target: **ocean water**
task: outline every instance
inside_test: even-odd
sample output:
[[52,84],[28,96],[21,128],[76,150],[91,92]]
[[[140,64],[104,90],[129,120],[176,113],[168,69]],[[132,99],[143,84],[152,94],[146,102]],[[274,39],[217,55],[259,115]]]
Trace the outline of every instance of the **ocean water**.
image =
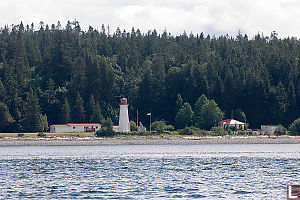
[[291,183],[295,184],[300,183],[300,144],[218,144],[216,145],[119,145],[87,146],[34,146],[0,147],[0,199],[286,199],[286,184]]

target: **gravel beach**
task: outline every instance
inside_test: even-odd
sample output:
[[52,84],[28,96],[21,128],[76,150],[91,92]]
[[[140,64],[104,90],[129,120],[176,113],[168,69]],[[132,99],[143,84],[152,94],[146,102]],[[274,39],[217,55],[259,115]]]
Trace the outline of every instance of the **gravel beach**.
[[192,136],[188,137],[127,137],[107,138],[85,137],[62,137],[40,138],[22,138],[6,137],[0,138],[0,146],[65,146],[72,146],[76,145],[80,146],[93,145],[154,145],[177,144],[300,144],[300,136],[254,136],[244,137],[246,136],[232,137],[227,136],[221,137],[195,137]]

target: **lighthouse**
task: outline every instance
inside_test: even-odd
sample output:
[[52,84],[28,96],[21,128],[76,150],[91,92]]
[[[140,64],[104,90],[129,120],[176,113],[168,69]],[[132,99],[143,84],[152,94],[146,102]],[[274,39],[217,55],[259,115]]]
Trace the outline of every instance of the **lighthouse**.
[[128,113],[128,106],[127,99],[125,98],[121,98],[120,101],[120,108],[119,123],[119,127],[118,132],[130,132],[130,125]]

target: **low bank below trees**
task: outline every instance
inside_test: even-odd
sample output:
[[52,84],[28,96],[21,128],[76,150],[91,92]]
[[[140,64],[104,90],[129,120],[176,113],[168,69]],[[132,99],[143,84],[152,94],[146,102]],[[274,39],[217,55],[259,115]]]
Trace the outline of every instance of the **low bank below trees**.
[[33,138],[29,139],[25,138],[0,138],[0,146],[47,146],[47,145],[51,146],[55,145],[56,146],[68,146],[72,145],[76,146],[113,145],[173,145],[196,144],[260,144],[300,144],[300,136],[281,136],[277,137],[273,136],[271,137],[267,136],[247,137],[187,137],[153,137],[141,137],[137,138],[135,137],[101,138],[78,138],[74,137],[70,139],[71,138]]

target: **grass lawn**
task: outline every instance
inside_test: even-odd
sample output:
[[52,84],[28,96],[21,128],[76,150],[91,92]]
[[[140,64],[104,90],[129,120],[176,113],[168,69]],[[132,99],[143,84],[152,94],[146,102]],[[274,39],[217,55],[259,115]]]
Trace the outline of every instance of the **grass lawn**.
[[[90,137],[95,135],[95,133],[94,132],[90,132],[74,133],[51,133],[45,132],[46,136],[49,137]],[[25,134],[21,137],[38,137],[38,134],[40,133],[0,133],[0,137],[20,137],[19,134]]]

